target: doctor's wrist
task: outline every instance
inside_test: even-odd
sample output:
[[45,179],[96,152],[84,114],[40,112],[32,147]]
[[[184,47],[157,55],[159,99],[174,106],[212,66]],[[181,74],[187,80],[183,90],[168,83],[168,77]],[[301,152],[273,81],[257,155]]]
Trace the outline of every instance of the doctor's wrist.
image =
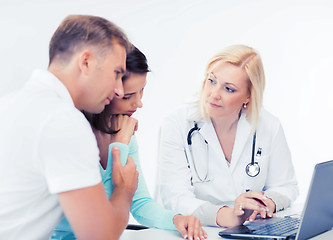
[[217,225],[221,227],[231,227],[239,225],[243,223],[243,218],[241,217],[235,216],[234,211],[234,209],[228,206],[222,206],[217,213],[216,220]]

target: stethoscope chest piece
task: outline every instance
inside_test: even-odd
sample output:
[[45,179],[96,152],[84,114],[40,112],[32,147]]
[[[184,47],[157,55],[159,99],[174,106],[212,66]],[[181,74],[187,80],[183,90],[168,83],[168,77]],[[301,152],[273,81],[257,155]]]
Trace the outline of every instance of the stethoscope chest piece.
[[[253,137],[252,151],[252,155],[251,162],[248,164],[247,165],[245,169],[247,175],[251,177],[256,177],[260,172],[260,167],[258,163],[254,161],[255,146],[256,138],[256,132],[255,130]],[[261,155],[261,148],[259,148],[257,154],[257,156]]]
[[249,163],[246,167],[246,174],[251,177],[256,177],[260,172],[260,167],[258,163],[257,162],[251,163],[253,162]]

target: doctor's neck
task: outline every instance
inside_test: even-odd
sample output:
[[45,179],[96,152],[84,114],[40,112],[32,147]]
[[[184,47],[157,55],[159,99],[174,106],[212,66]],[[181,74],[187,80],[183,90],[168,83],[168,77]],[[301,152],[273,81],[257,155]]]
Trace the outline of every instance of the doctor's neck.
[[235,115],[234,114],[230,115],[221,117],[211,117],[211,120],[213,125],[216,130],[225,132],[225,133],[234,131],[235,130],[236,130],[239,118],[239,114]]

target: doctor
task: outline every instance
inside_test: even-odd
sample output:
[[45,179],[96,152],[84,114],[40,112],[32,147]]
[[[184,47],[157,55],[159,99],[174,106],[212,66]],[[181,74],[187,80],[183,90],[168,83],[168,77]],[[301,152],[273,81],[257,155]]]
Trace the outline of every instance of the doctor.
[[164,120],[161,127],[159,149],[159,193],[164,205],[168,208],[186,215],[191,214],[199,218],[203,225],[233,226],[241,224],[247,219],[251,221],[259,214],[263,218],[272,217],[273,213],[287,208],[298,196],[298,188],[290,153],[280,121],[262,108],[265,77],[261,59],[257,52],[250,47],[242,45],[234,45],[223,50],[213,57],[208,64],[199,102],[179,109]]

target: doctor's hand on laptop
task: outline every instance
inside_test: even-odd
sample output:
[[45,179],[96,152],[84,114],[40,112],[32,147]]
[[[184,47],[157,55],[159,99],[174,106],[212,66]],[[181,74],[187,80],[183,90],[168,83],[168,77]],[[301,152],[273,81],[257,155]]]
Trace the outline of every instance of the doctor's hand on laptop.
[[[269,211],[263,211],[259,212],[257,211],[253,211],[253,213],[247,219],[248,221],[252,221],[255,220],[258,215],[262,218],[264,219],[268,217],[268,218],[273,217],[273,213],[275,212],[276,206],[272,199],[266,197],[267,200],[264,201],[264,204],[267,206],[268,210]],[[261,193],[264,195],[264,194],[263,190]]]
[[217,225],[224,227],[231,227],[243,224],[247,219],[258,214],[259,214],[264,218],[273,216],[273,212],[275,208],[275,204],[270,199],[266,197],[260,192],[246,191],[248,192],[243,193],[236,199],[234,204],[234,208],[226,206],[222,207],[218,212],[217,217]]

